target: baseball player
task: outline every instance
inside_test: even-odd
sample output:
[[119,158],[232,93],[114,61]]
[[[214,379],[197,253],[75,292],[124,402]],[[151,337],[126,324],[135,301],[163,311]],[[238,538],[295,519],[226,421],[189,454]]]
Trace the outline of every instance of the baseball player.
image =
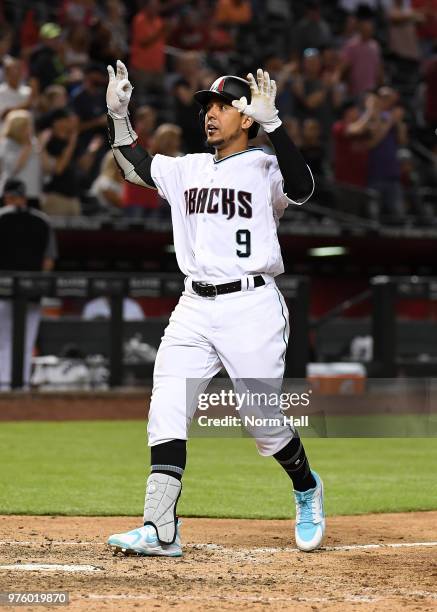
[[[109,536],[108,543],[117,553],[181,557],[182,551],[176,509],[186,462],[187,431],[196,410],[195,397],[224,366],[232,380],[282,380],[289,330],[287,307],[273,279],[284,270],[277,234],[278,220],[289,203],[302,204],[312,195],[314,184],[310,170],[284,129],[275,106],[276,85],[267,72],[257,70],[257,79],[250,73],[246,80],[232,76],[220,77],[206,90],[195,93],[208,145],[215,149],[215,153],[192,154],[175,158],[159,155],[151,156],[137,142],[137,136],[129,122],[128,105],[132,90],[125,65],[118,60],[116,70],[108,66],[109,80],[107,95],[109,138],[115,158],[127,181],[156,190],[170,204],[176,255],[179,267],[186,277],[184,291],[170,319],[157,354],[148,424],[148,443],[151,448],[151,469],[146,488],[143,526],[128,532]],[[296,505],[295,539],[300,550],[311,551],[320,546],[325,530],[322,481],[316,472],[311,470],[301,441],[296,431],[284,424],[271,435],[260,428],[251,430],[261,456],[274,456],[293,481]],[[248,141],[256,136],[260,125],[267,134],[277,155],[267,155],[259,148],[249,148]],[[187,381],[203,381],[190,392]]]

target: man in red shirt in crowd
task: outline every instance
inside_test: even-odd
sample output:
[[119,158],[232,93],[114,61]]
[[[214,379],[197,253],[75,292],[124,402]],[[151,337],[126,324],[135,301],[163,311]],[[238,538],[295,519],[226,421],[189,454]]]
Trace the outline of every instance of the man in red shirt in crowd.
[[366,111],[361,114],[357,103],[351,100],[344,103],[342,110],[342,118],[334,124],[332,129],[334,144],[334,168],[335,178],[337,182],[364,188],[367,184],[368,166],[368,143],[370,132],[370,123],[373,115],[374,95],[369,95],[366,99]]
[[142,104],[148,102],[147,96],[151,93],[159,96],[163,91],[163,83],[165,67],[165,48],[166,36],[170,28],[170,22],[165,22],[160,15],[160,0],[140,0],[140,10],[134,17],[132,21],[131,32],[130,63],[132,79],[136,88],[136,100]]
[[341,118],[333,126],[332,131],[334,147],[334,175],[336,183],[336,196],[337,202],[342,209],[361,213],[368,196],[363,192],[367,188],[368,174],[368,165],[370,130],[370,124],[372,120],[375,106],[375,95],[368,95],[365,104],[365,112],[361,113],[358,105],[353,99],[343,103]]

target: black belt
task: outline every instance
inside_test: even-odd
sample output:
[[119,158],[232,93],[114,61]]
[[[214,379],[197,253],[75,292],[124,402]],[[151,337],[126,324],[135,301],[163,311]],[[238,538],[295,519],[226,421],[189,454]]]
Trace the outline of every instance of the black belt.
[[[218,295],[227,294],[240,291],[242,290],[242,280],[232,282],[218,285],[216,285],[205,282],[192,281],[192,288],[199,296],[213,298]],[[254,276],[254,288],[265,285],[265,281],[261,275]]]

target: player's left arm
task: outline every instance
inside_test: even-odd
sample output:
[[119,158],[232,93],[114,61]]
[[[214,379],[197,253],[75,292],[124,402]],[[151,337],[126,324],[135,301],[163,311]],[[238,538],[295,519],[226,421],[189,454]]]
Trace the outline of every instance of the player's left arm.
[[284,192],[291,201],[301,204],[308,200],[314,190],[314,182],[312,174],[303,157],[289,136],[278,116],[278,111],[275,106],[276,84],[267,73],[258,68],[256,81],[251,73],[247,76],[251,89],[251,102],[249,106],[245,97],[232,102],[233,106],[242,113],[252,118],[261,125],[272,143],[283,179],[284,185]]

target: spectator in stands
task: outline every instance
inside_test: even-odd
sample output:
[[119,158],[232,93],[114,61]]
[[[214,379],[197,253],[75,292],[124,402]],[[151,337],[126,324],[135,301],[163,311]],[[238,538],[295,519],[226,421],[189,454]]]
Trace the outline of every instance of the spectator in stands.
[[114,209],[118,210],[122,207],[123,178],[113,156],[112,151],[108,151],[103,159],[99,175],[93,183],[89,193],[96,198],[101,207],[103,213],[105,211],[109,212]]
[[343,94],[343,90],[342,86],[339,82],[339,72],[326,73],[322,74],[322,66],[320,52],[316,49],[305,49],[303,56],[303,64],[302,75],[295,77],[293,83],[293,92],[298,102],[297,113],[301,120],[308,118],[315,118],[320,124],[322,128],[323,137],[327,139],[329,138],[331,127],[334,117],[334,110],[341,105]]
[[404,111],[398,104],[398,94],[391,88],[385,86],[378,89],[377,104],[371,125],[371,137],[369,143],[369,153],[368,186],[378,192],[380,196],[382,213],[388,216],[390,221],[396,223],[400,222],[404,219],[405,213],[404,197],[400,178],[401,174],[398,153],[398,147],[407,145],[407,136],[406,127],[403,121]]
[[65,87],[61,85],[50,85],[44,92],[40,99],[39,107],[40,113],[36,120],[36,129],[38,133],[50,127],[51,119],[53,111],[68,107],[69,103],[69,99],[67,91]]
[[94,179],[95,168],[97,168],[96,176],[99,173],[100,161],[104,155],[105,147],[107,140],[100,134],[96,134],[91,140],[86,148],[85,152],[81,153],[77,163],[79,167],[81,179],[79,187],[80,192],[88,190]]
[[[123,180],[122,204],[125,216],[133,218],[142,218],[147,216],[149,210],[154,210],[159,206],[157,190],[143,189],[145,188]],[[142,106],[136,110],[133,123],[136,134],[137,132],[139,142],[145,149],[150,149],[152,137],[156,124],[156,112],[151,106]]]
[[369,216],[375,220],[379,219],[380,211],[376,193],[367,188],[368,180],[369,143],[371,135],[371,126],[377,107],[377,97],[373,94],[368,94],[365,99],[364,111],[361,111],[357,102],[352,99],[344,103],[340,120],[333,125],[334,165],[334,175],[335,183],[327,201],[334,197],[336,207],[346,212],[361,216]]
[[60,19],[61,23],[67,26],[72,26],[79,25],[82,27],[86,28],[92,25],[96,17],[98,12],[96,4],[96,0],[64,0],[60,14]]
[[335,37],[335,44],[339,49],[343,48],[350,39],[357,35],[357,20],[355,14],[346,13],[342,16],[343,20],[341,23],[340,28],[338,33]]
[[421,55],[426,58],[432,53],[433,46],[437,43],[437,0],[412,0],[412,9],[424,16],[417,26],[417,30],[421,49]]
[[296,117],[286,117],[283,122],[285,128],[289,136],[298,148],[302,145],[302,138],[301,125]]
[[321,124],[315,119],[305,119],[302,124],[302,141],[300,146],[300,150],[304,158],[314,175],[321,178],[327,175],[327,171],[325,166],[326,160],[326,153],[325,148],[322,143],[321,134]]
[[320,50],[322,66],[323,66],[323,73],[330,74],[338,74],[340,77],[342,68],[341,63],[341,59],[340,55],[339,50],[335,45],[328,45],[321,48]]
[[178,157],[182,155],[181,151],[182,131],[178,125],[167,123],[160,125],[154,133],[151,145],[151,153],[154,155],[158,154],[165,155],[172,157]]
[[340,120],[333,124],[334,158],[334,173],[335,179],[338,183],[355,186],[363,189],[367,186],[368,172],[368,143],[370,136],[370,125],[376,108],[376,96],[368,95],[365,102],[365,111],[361,113],[357,102],[353,100],[346,101],[343,105]]
[[107,109],[106,105],[105,90],[107,83],[107,72],[105,66],[100,64],[92,63],[85,68],[83,84],[74,94],[71,99],[72,109],[79,119],[79,138],[78,143],[79,151],[85,150],[92,138],[97,135],[106,136],[106,113]]
[[359,96],[374,89],[383,82],[383,66],[379,44],[373,36],[374,33],[373,12],[365,7],[361,7],[357,12],[358,28],[358,34],[350,39],[344,46],[342,51],[343,69],[348,84],[349,94],[352,96]]
[[150,96],[154,94],[162,102],[163,83],[165,66],[165,48],[166,38],[170,28],[170,23],[163,20],[160,15],[161,6],[159,0],[139,0],[140,9],[133,19],[131,29],[130,64],[130,73],[136,90],[135,94],[138,103],[143,104],[150,100]]
[[277,90],[276,104],[280,114],[285,117],[295,115],[296,100],[293,91],[293,85],[295,78],[299,77],[299,63],[295,61],[285,63],[280,54],[276,53],[271,53],[264,58],[262,64],[265,69],[276,82]]
[[81,211],[80,201],[78,194],[80,187],[80,176],[77,161],[76,149],[79,132],[78,127],[78,118],[67,109],[59,109],[53,112],[51,122],[51,130],[46,141],[43,146],[42,153],[43,164],[46,171],[51,176],[49,181],[45,186],[42,208],[48,215],[71,216],[80,215]]
[[31,101],[31,88],[27,85],[23,83],[23,64],[20,59],[9,56],[3,57],[4,77],[4,82],[0,82],[0,126],[5,117],[10,110],[29,108]]
[[173,92],[175,103],[175,122],[182,128],[183,140],[183,145],[185,153],[198,153],[203,151],[205,147],[205,138],[199,123],[199,108],[193,97],[195,92],[202,88],[202,71],[198,52],[185,52],[178,59],[176,67],[177,72],[177,76],[173,86]]
[[206,50],[209,45],[209,32],[208,25],[202,19],[201,14],[189,6],[183,8],[179,20],[178,24],[173,31],[169,40],[169,45],[180,49],[190,51],[198,50],[199,51]]
[[69,103],[69,99],[67,91],[65,87],[61,85],[52,85],[47,88],[44,93],[44,111],[51,112],[60,108],[65,108]]
[[10,54],[10,51],[12,44],[13,33],[10,27],[5,23],[0,23],[0,82],[4,80],[4,74],[3,61],[6,56]]
[[[138,196],[134,190],[125,191],[124,196],[125,212],[127,217],[141,219],[166,218],[169,214],[169,208],[159,196],[156,191],[146,190],[142,190],[150,193],[147,199],[141,192],[141,187]],[[181,155],[181,143],[182,131],[180,127],[174,124],[161,124],[155,131],[150,139],[148,147],[152,155],[159,154],[175,157]],[[131,202],[127,201],[127,196],[132,198]]]
[[106,0],[104,20],[111,34],[111,52],[115,55],[117,59],[123,59],[127,57],[129,46],[128,48],[129,34],[128,27],[126,21],[126,9],[124,3],[119,0]]
[[[417,63],[420,57],[420,52],[418,42],[416,24],[423,22],[424,18],[424,14],[414,10],[411,7],[410,0],[393,0],[390,7],[386,9],[389,27],[389,47],[391,52],[400,60],[409,60],[410,62]],[[410,69],[414,69],[413,65]]]
[[19,35],[20,55],[23,60],[27,60],[35,47],[36,47],[39,41],[39,28],[37,18],[37,11],[33,8],[29,8],[21,18],[22,18],[19,31]]
[[305,15],[297,24],[293,36],[293,40],[294,48],[300,58],[303,53],[306,48],[319,48],[330,44],[332,36],[329,24],[322,18],[320,4],[319,0],[311,0],[305,3]]
[[[52,270],[57,253],[56,243],[54,234],[45,215],[27,206],[26,191],[24,183],[14,178],[7,181],[5,185],[3,194],[4,206],[0,211],[0,271],[29,271]],[[0,303],[0,390],[8,390],[11,384],[12,340],[12,301],[2,299]],[[40,318],[40,303],[31,299],[28,303],[26,315],[26,337],[24,355],[23,382],[26,387],[30,379],[32,351],[36,340]]]
[[48,22],[42,25],[40,31],[40,45],[34,50],[29,59],[30,75],[30,84],[35,96],[39,95],[51,84],[66,84],[66,71],[63,57],[64,55],[64,44],[61,35],[62,31],[60,27],[57,23]]
[[6,117],[3,127],[2,135],[0,139],[0,193],[4,192],[3,188],[8,179],[14,178],[23,182],[26,187],[26,195],[30,205],[39,208],[42,186],[42,170],[40,158],[40,148],[34,134],[32,114],[27,110],[23,109],[10,111]]
[[276,0],[265,3],[261,0],[252,2],[254,14],[260,14],[260,5],[264,5],[266,19],[270,21],[275,20],[283,22],[281,23],[289,24],[292,20],[292,10],[291,3],[287,0]]
[[424,65],[423,70],[425,85],[425,101],[424,116],[427,124],[433,133],[437,128],[437,41],[433,50],[433,55],[427,59]]
[[217,0],[214,19],[217,23],[225,25],[237,25],[246,24],[252,20],[252,8],[249,0]]
[[74,67],[85,67],[90,61],[89,49],[90,45],[90,30],[83,27],[82,25],[77,24],[70,27],[66,39],[65,44],[64,61],[67,68]]
[[124,40],[127,42],[129,38],[126,25],[123,21],[118,21],[118,27],[115,27],[115,24],[108,22],[106,16],[103,16],[95,21],[91,29],[90,57],[95,61],[104,65],[115,64],[117,59],[124,59],[127,53],[126,45],[119,44],[119,34],[124,31],[128,37]]
[[435,141],[428,153],[429,157],[428,162],[422,169],[422,180],[430,187],[434,190],[437,190],[437,144]]
[[434,214],[431,208],[425,203],[421,193],[422,178],[419,174],[415,158],[410,150],[406,148],[400,148],[398,151],[398,156],[400,168],[400,178],[402,189],[408,207],[408,211],[416,215],[416,218],[419,223],[432,224],[434,219]]

